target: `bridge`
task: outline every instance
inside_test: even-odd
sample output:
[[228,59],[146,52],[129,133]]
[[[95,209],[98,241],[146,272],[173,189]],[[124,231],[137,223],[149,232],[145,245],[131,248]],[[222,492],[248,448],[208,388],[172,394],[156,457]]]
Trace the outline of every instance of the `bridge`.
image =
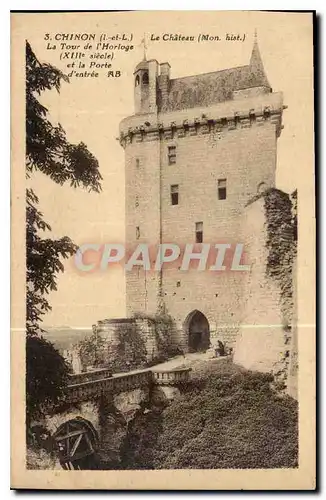
[[37,424],[42,426],[52,441],[58,458],[57,463],[58,468],[71,469],[86,469],[95,468],[95,457],[100,457],[101,462],[119,462],[119,456],[121,444],[128,431],[128,423],[139,414],[145,414],[158,406],[162,407],[179,394],[182,386],[189,383],[191,368],[181,366],[168,369],[169,363],[151,368],[113,375],[110,369],[102,369],[70,375],[70,379],[65,392],[64,401],[61,406],[50,410],[43,420]]
[[123,392],[127,392],[144,387],[148,387],[152,384],[166,387],[167,386],[176,387],[189,381],[189,377],[191,368],[178,367],[171,370],[154,370],[148,369],[112,375],[112,371],[108,369],[102,369],[70,375],[70,380],[67,389],[66,400],[71,403],[76,402],[86,401],[102,393],[118,394]]

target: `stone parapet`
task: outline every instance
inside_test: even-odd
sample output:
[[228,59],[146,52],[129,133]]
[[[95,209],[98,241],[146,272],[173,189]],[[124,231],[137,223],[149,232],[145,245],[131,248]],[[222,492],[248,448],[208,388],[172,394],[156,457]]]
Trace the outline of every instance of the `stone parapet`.
[[83,401],[87,400],[91,400],[98,397],[102,393],[109,393],[114,394],[122,392],[127,392],[144,386],[148,386],[152,381],[152,373],[148,370],[139,372],[112,376],[113,377],[91,380],[80,383],[69,385],[66,392],[66,401],[70,403]]
[[149,113],[130,116],[121,121],[119,131],[120,144],[124,147],[134,141],[138,142],[156,140],[160,138],[169,139],[186,135],[193,135],[215,131],[231,130],[239,127],[242,128],[262,124],[266,121],[271,121],[277,125],[275,134],[280,135],[282,113],[284,108],[282,93],[272,93],[250,98],[224,102],[214,106],[163,113]]
[[71,376],[72,383],[68,385],[66,392],[66,402],[71,403],[91,400],[104,393],[117,394],[124,392],[129,392],[136,389],[149,386],[153,383],[159,385],[177,385],[189,381],[191,369],[182,367],[170,370],[146,370],[122,374],[117,374],[112,376],[109,370],[98,370],[83,374],[79,374]]
[[189,381],[190,377],[191,368],[177,368],[177,369],[165,371],[153,371],[153,378],[155,383],[159,385],[176,385],[184,383]]

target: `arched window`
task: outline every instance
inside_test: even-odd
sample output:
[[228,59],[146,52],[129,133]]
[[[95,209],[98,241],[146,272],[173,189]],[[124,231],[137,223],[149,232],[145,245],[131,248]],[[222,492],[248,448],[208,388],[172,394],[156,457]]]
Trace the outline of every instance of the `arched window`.
[[138,74],[135,79],[135,85],[136,87],[139,86],[140,82],[140,78]]
[[142,79],[142,83],[147,85],[149,82],[149,78],[147,70],[146,72],[144,72]]

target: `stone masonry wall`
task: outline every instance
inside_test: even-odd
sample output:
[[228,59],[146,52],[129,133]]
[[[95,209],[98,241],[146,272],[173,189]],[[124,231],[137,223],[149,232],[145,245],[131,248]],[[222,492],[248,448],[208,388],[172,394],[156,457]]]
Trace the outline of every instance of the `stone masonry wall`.
[[[162,136],[137,142],[135,137],[126,147],[126,240],[132,247],[145,242],[152,245],[151,266],[155,261],[158,243],[176,243],[182,246],[195,242],[195,222],[203,222],[204,242],[213,244],[226,242],[231,244],[242,243],[239,238],[241,222],[240,217],[246,202],[257,193],[262,182],[267,187],[274,186],[276,158],[276,124],[268,119],[262,119],[250,124],[249,119],[240,126],[235,125],[218,130],[203,126],[194,131],[180,131]],[[184,323],[188,314],[197,308],[210,319],[211,338],[234,342],[238,331],[241,292],[243,280],[242,272],[181,271],[177,269],[163,269],[163,273],[134,268],[126,273],[127,305],[127,314],[142,313],[155,314],[162,302],[177,324],[177,333],[174,344],[186,349],[188,341]],[[217,194],[218,179],[227,179],[227,200],[219,200]],[[170,188],[173,183],[179,185],[179,205],[172,205]],[[168,146],[176,146],[176,163],[170,165],[168,159]]]
[[53,435],[62,424],[77,417],[81,417],[91,423],[96,431],[100,432],[99,411],[97,402],[93,401],[89,401],[87,402],[82,402],[76,407],[72,406],[64,411],[55,413],[55,414],[52,413],[45,416],[43,424]]
[[[241,243],[241,218],[246,203],[259,192],[275,185],[277,139],[280,135],[283,106],[283,97],[281,93],[270,92],[263,82],[257,87],[243,89],[231,86],[228,100],[209,104],[205,99],[197,99],[199,89],[203,90],[203,75],[189,76],[196,100],[196,107],[189,93],[184,92],[182,106],[157,108],[152,100],[164,101],[164,95],[156,90],[164,82],[160,76],[157,81],[158,63],[154,60],[141,62],[136,68],[135,77],[141,82],[143,73],[148,69],[149,83],[135,87],[135,114],[122,120],[119,127],[120,143],[125,150],[126,190],[126,242],[131,252],[141,243],[150,245],[150,265],[154,267],[159,243],[175,243],[182,247],[188,243],[195,243],[195,224],[200,221],[203,225],[203,243],[228,243],[234,246],[228,255],[232,254],[235,244]],[[244,283],[243,272],[180,271],[179,265],[159,272],[135,267],[126,273],[127,317],[138,313],[153,316],[161,312],[171,315],[176,325],[172,344],[186,350],[188,346],[188,319],[193,311],[200,310],[208,320],[213,344],[217,339],[235,343],[241,319],[241,300]],[[225,200],[218,199],[218,180],[226,180],[227,196]],[[171,185],[178,185],[179,202],[176,206],[171,203]],[[176,162],[169,162],[168,150],[171,146],[175,148]],[[164,78],[168,78],[169,66],[164,63],[161,68]],[[142,97],[147,102],[140,106]]]
[[[126,369],[134,365],[140,367],[144,362],[153,360],[158,354],[158,348],[156,340],[155,329],[151,321],[145,318],[123,318],[121,319],[112,319],[99,322],[95,327],[99,335],[104,339],[104,343],[108,359],[111,363],[112,367],[117,371],[119,366]],[[133,339],[133,344],[129,345],[130,337],[128,334],[129,329]]]
[[[188,243],[195,243],[195,222],[203,222],[203,243],[230,243],[233,247],[227,255],[231,255],[235,244],[240,243],[241,214],[247,201],[257,193],[258,187],[262,181],[268,186],[274,186],[276,157],[276,132],[274,124],[264,121],[251,127],[228,129],[217,132],[210,132],[205,128],[196,135],[162,141],[161,146],[162,176],[162,242],[178,243],[181,247]],[[244,273],[237,271],[212,272],[207,270],[202,272],[196,270],[182,271],[178,269],[168,269],[162,276],[162,294],[166,308],[179,326],[179,344],[187,345],[187,331],[181,328],[188,314],[197,308],[210,319],[211,339],[218,338],[233,343],[237,334],[240,317],[240,305]],[[221,200],[217,197],[218,179],[226,179],[227,191],[227,200]],[[179,204],[175,206],[171,205],[170,196],[170,184],[179,184]],[[172,144],[176,144],[177,158],[176,164],[168,165],[167,158],[167,147]],[[228,268],[232,264],[228,258]]]
[[[129,254],[134,250],[138,244],[146,243],[153,247],[160,241],[160,150],[158,140],[151,140],[144,143],[139,143],[135,141],[127,146],[125,153],[126,159],[126,243]],[[126,271],[126,299],[127,315],[131,316],[136,312],[148,313],[152,314],[156,312],[158,303],[158,284],[159,276],[134,266],[131,271]]]

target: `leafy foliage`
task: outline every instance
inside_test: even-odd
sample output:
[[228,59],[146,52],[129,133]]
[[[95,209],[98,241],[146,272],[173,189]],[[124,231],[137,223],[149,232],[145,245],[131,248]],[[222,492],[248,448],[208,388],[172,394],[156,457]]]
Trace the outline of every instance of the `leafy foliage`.
[[[43,91],[55,88],[59,93],[62,80],[67,82],[68,78],[58,69],[50,65],[38,61],[31,47],[27,41],[26,46],[26,173],[28,178],[35,171],[39,171],[45,174],[58,184],[62,185],[68,181],[72,187],[80,187],[99,192],[101,176],[98,169],[98,162],[83,143],[76,145],[70,144],[67,140],[65,132],[60,123],[56,126],[52,124],[49,118],[48,109],[39,102],[37,98]],[[67,236],[57,240],[40,237],[39,233],[52,230],[50,225],[43,220],[43,215],[37,208],[39,199],[32,189],[27,189],[26,195],[27,207],[26,211],[27,271],[27,334],[37,334],[42,331],[39,326],[42,316],[52,308],[44,295],[57,288],[56,275],[64,270],[61,259],[69,257],[76,251],[76,247]]]
[[91,336],[87,337],[79,342],[77,345],[78,354],[79,354],[83,368],[85,370],[89,365],[95,368],[104,367],[108,364],[108,360],[105,354],[106,343],[99,333],[94,332]]
[[27,41],[26,46],[26,168],[28,177],[35,170],[39,170],[49,176],[52,180],[61,185],[68,181],[72,187],[81,187],[97,192],[101,189],[100,182],[102,178],[98,169],[98,161],[88,150],[85,144],[81,142],[77,145],[69,143],[64,130],[60,124],[54,126],[51,122],[48,115],[48,109],[39,102],[37,98],[43,91],[55,88],[59,93],[62,81],[69,82],[68,77],[55,67],[38,61],[31,47]]
[[161,362],[165,361],[171,357],[177,355],[181,354],[182,351],[173,344],[173,333],[175,332],[176,326],[174,321],[172,317],[164,311],[154,315],[139,313],[135,313],[134,316],[135,319],[144,319],[148,321],[153,325],[158,354],[156,357],[154,357],[150,363],[152,365]]
[[[211,362],[208,372],[200,374],[194,381],[192,388],[173,401],[160,415],[152,414],[145,423],[134,428],[135,435],[129,436],[132,460],[127,460],[128,468],[165,469],[179,469],[183,468],[204,469],[229,468],[266,468],[297,467],[298,441],[297,402],[289,397],[280,397],[270,388],[272,377],[268,374],[253,373],[241,370],[230,363],[220,361]],[[152,445],[148,452],[148,441]]]
[[114,371],[128,371],[128,370],[142,367],[146,365],[147,353],[146,346],[144,340],[136,322],[133,321],[128,323],[122,324],[117,328],[118,338],[118,344],[113,358],[112,356],[112,364]]
[[122,442],[120,451],[121,467],[123,469],[151,469],[155,458],[155,446],[163,429],[162,426],[162,415],[160,409],[154,408],[149,412],[144,414],[141,410],[137,416],[129,422],[127,434]]
[[59,404],[62,398],[63,390],[68,380],[68,374],[70,370],[70,366],[66,361],[54,347],[53,344],[42,337],[34,335],[26,338],[26,398],[27,418],[39,416],[45,407],[51,407]]
[[[62,260],[72,255],[76,250],[76,245],[66,236],[56,240],[40,235],[51,232],[51,227],[43,218],[43,214],[38,210],[39,199],[32,189],[26,189],[26,277],[27,285],[26,289],[27,369],[27,413],[31,414],[44,404],[56,399],[64,384],[68,368],[58,352],[41,335],[44,331],[40,326],[43,316],[52,309],[46,296],[52,291],[57,289],[57,274],[64,271]],[[55,183],[62,185],[68,182],[73,187],[81,187],[91,191],[99,192],[101,179],[96,158],[90,153],[84,143],[75,145],[68,142],[65,131],[60,124],[55,125],[50,121],[48,109],[40,103],[38,99],[42,92],[56,89],[59,93],[62,81],[69,82],[68,78],[59,70],[49,64],[39,62],[28,42],[26,42],[26,175],[29,179],[33,172],[39,171],[51,178]]]
[[38,203],[38,199],[33,190],[28,189],[26,195],[27,206],[26,211],[26,272],[27,288],[26,305],[27,309],[26,314],[27,331],[28,335],[37,334],[42,331],[39,326],[42,315],[51,310],[49,303],[44,295],[49,293],[50,291],[57,290],[56,274],[65,270],[60,258],[66,258],[70,256],[75,252],[77,248],[67,236],[57,240],[53,240],[50,238],[41,238],[38,232],[42,231],[51,230],[50,226],[42,219],[42,213],[34,206]]

